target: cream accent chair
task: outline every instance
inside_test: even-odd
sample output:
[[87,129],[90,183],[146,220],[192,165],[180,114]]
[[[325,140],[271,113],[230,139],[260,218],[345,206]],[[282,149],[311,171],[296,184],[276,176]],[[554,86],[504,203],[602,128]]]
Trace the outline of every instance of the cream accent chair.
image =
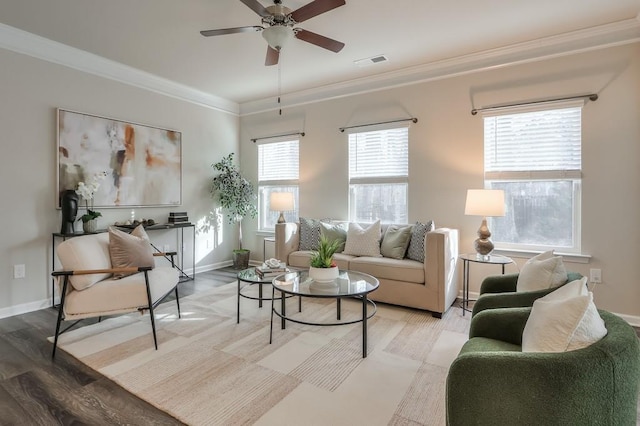
[[[148,310],[152,328],[155,347],[157,351],[157,340],[153,309],[170,293],[175,292],[179,318],[180,310],[178,294],[179,272],[174,266],[174,253],[154,253],[154,256],[162,256],[171,261],[171,266],[117,268],[112,268],[109,250],[109,234],[106,232],[67,239],[57,247],[57,254],[64,270],[51,273],[56,277],[61,298],[53,346],[52,360],[55,356],[59,335],[73,327],[82,319],[96,317]],[[62,320],[77,320],[61,332],[60,328]],[[113,273],[134,273],[119,279],[113,279]]]

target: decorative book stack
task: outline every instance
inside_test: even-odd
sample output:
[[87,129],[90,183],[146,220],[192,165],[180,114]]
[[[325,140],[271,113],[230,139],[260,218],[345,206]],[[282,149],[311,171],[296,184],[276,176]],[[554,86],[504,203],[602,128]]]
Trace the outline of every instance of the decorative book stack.
[[270,278],[289,272],[290,272],[284,263],[281,263],[281,265],[277,267],[271,267],[264,264],[255,268],[256,273],[261,279]]
[[168,223],[173,224],[190,224],[189,219],[187,213],[188,212],[170,212],[169,214]]

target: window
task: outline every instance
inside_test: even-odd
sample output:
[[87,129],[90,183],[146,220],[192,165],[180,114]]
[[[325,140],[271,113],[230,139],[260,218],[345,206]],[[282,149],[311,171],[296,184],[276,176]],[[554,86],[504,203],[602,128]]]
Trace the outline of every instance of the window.
[[270,210],[270,193],[275,192],[294,192],[294,210],[283,213],[288,223],[297,221],[299,208],[298,197],[299,162],[299,140],[258,144],[258,188],[259,230],[274,230],[280,213]]
[[378,219],[385,223],[408,223],[407,195],[408,191],[408,127],[397,128],[359,133],[353,133],[349,135],[349,189],[350,193],[349,206],[350,221],[358,222],[373,222]]
[[581,182],[581,116],[583,101],[548,105],[543,109],[539,108],[501,110],[493,115],[489,112],[484,118],[484,143],[485,187],[505,190],[505,216],[490,218],[490,227],[494,243],[501,248],[540,250],[553,249],[576,253],[580,252]]

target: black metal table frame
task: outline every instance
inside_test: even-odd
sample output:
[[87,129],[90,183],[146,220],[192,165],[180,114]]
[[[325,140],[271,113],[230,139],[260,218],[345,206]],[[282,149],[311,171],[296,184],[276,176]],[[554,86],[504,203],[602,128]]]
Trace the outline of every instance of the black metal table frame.
[[[271,281],[258,281],[242,279],[238,273],[237,280],[237,323],[241,322],[240,321],[240,297],[253,300],[258,300],[260,309],[263,305],[263,301],[268,301],[273,299],[271,298],[263,296],[263,285],[271,285]],[[241,293],[243,289],[253,286],[254,285],[258,285],[258,297],[248,295]],[[299,310],[301,313],[301,298],[299,298]],[[294,295],[289,295],[286,297],[294,297]],[[247,284],[243,286],[241,284],[243,282]]]
[[462,257],[461,258],[463,262],[463,297],[460,306],[462,310],[464,317],[466,312],[472,312],[472,309],[469,309],[469,302],[471,301],[469,297],[469,273],[470,268],[469,264],[472,262],[478,263],[491,264],[501,265],[502,275],[506,274],[505,273],[505,268],[507,264],[513,263],[513,260],[505,256],[500,256],[510,260],[510,262],[504,263],[493,263],[480,260],[472,260]]
[[[362,330],[363,358],[367,358],[367,320],[374,316],[377,311],[377,307],[374,301],[369,299],[367,295],[369,292],[358,294],[340,296],[334,295],[324,295],[302,294],[285,291],[272,286],[272,302],[270,328],[270,344],[272,343],[273,331],[273,315],[275,314],[281,318],[281,329],[286,329],[286,321],[289,321],[305,325],[316,326],[336,326],[353,324],[362,322],[363,326]],[[337,322],[331,323],[320,323],[300,320],[291,318],[286,316],[286,298],[296,295],[300,297],[299,311],[301,312],[301,297],[320,298],[332,298],[336,299],[337,311]],[[350,321],[341,321],[341,298],[354,298],[362,300],[362,318]],[[279,313],[275,307],[275,299],[281,300],[281,309]],[[372,312],[368,316],[366,307],[369,303],[373,308]],[[276,298],[275,293],[276,289],[280,293],[280,297]]]

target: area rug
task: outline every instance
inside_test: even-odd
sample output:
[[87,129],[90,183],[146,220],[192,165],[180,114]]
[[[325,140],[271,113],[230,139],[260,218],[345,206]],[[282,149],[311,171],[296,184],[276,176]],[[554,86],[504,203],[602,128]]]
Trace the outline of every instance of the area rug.
[[[242,299],[240,324],[236,323],[236,282],[181,299],[182,319],[178,319],[175,301],[164,303],[156,309],[159,349],[154,351],[148,315],[134,314],[116,317],[63,334],[59,340],[59,347],[136,395],[187,424],[196,425],[234,425],[238,424],[283,425],[445,425],[445,384],[448,368],[467,338],[470,316],[462,316],[460,309],[453,307],[440,319],[435,319],[427,312],[380,304],[376,314],[368,323],[368,358],[362,358],[362,325],[358,324],[329,327],[306,326],[288,322],[284,331],[274,319],[273,343],[269,344],[271,301],[259,308],[256,300]],[[303,299],[302,312],[298,313],[298,299],[288,299],[287,310],[302,319],[332,322],[336,314],[336,302],[326,299]],[[346,299],[342,305],[342,319],[349,320],[361,315],[361,302]]]

